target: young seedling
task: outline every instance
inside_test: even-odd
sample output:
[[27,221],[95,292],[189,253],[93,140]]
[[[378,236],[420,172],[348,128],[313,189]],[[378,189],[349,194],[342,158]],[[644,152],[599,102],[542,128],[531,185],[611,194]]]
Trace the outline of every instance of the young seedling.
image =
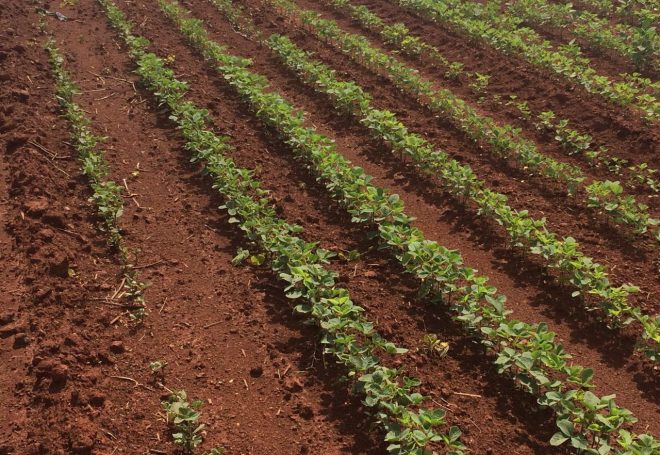
[[352,262],[358,260],[363,255],[357,250],[351,250],[347,251],[342,251],[338,253],[339,257],[340,257],[347,262]]
[[149,367],[153,374],[163,371],[162,370],[169,364],[165,361],[160,360],[156,360],[152,362],[150,362]]
[[463,64],[459,62],[452,62],[445,73],[445,77],[452,80],[458,80],[460,75],[463,71]]
[[[202,400],[187,401],[187,395],[185,390],[172,392],[167,401],[163,401],[162,404],[167,416],[167,422],[172,428],[172,435],[174,442],[182,447],[183,454],[188,455],[194,455],[197,448],[203,441],[202,435],[205,425],[197,423],[201,415],[200,411],[202,404]],[[224,452],[224,448],[215,448],[210,451],[203,455],[220,455]],[[150,366],[157,363],[157,361],[150,364]]]
[[151,370],[153,381],[156,384],[162,385],[164,383],[165,375],[165,367],[169,364],[163,360],[156,360],[149,363],[149,369]]
[[422,350],[431,355],[439,357],[444,357],[448,353],[449,347],[449,343],[444,341],[440,340],[437,335],[433,334],[425,334],[422,340],[422,345],[421,350]]
[[475,94],[482,96],[485,95],[485,91],[488,86],[490,78],[490,75],[483,74],[479,73],[475,73],[475,80],[469,85]]

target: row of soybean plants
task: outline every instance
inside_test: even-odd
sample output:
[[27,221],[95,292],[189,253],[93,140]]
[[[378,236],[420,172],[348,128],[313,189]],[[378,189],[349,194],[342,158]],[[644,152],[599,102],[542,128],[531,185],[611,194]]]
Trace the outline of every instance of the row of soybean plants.
[[[494,220],[505,228],[512,246],[542,257],[547,269],[555,269],[560,272],[559,281],[570,284],[575,290],[574,295],[587,294],[586,304],[592,310],[594,305],[587,300],[595,298],[597,307],[609,323],[615,326],[624,326],[636,321],[640,324],[642,333],[639,349],[655,362],[658,358],[658,346],[660,342],[660,318],[647,315],[629,304],[629,294],[639,291],[637,287],[630,285],[612,286],[604,267],[582,253],[576,241],[570,237],[561,239],[546,228],[545,220],[532,218],[527,211],[513,209],[508,205],[506,196],[488,189],[483,181],[479,180],[471,168],[452,159],[444,152],[437,150],[421,136],[409,133],[391,112],[373,109],[370,105],[369,97],[357,84],[337,81],[332,71],[317,62],[313,62],[301,52],[296,52],[297,62],[290,61],[290,65],[303,76],[304,80],[331,97],[339,109],[351,111],[377,137],[390,145],[393,151],[411,158],[415,164],[427,174],[438,179],[445,190],[461,201],[471,201],[476,205],[478,213]],[[319,35],[329,39],[346,37],[334,24],[319,18],[315,15],[308,15],[307,23],[322,27]],[[289,57],[294,51],[290,48],[277,51],[280,56]],[[350,45],[356,47],[364,44],[364,40],[357,40]],[[349,48],[345,41],[341,41],[342,49]]]
[[651,22],[656,22],[660,16],[660,8],[655,0],[619,0],[616,2],[609,0],[576,0],[575,3],[581,10],[587,10],[595,13],[602,17],[632,24],[637,24],[643,20],[648,20]]
[[[527,101],[514,94],[509,94],[507,101],[502,101],[502,95],[491,95],[491,101],[497,105],[504,103],[515,107],[519,119],[532,124],[535,128],[552,133],[552,138],[564,148],[570,155],[578,155],[594,167],[602,166],[619,178],[627,174],[627,185],[634,188],[645,187],[654,192],[660,191],[660,183],[655,177],[657,170],[644,163],[632,164],[628,161],[610,152],[607,147],[594,145],[592,136],[568,126],[570,120],[557,118],[553,111],[532,112]],[[378,34],[386,44],[394,46],[403,54],[417,58],[423,56],[446,69],[444,77],[457,82],[462,75],[469,83],[470,89],[477,95],[483,96],[487,91],[490,75],[465,71],[461,62],[448,60],[438,49],[411,33],[407,26],[400,22],[388,25],[377,15],[363,5],[354,5],[348,0],[325,0],[328,4],[339,12],[347,14],[365,29]]]
[[596,14],[574,9],[573,5],[568,3],[553,3],[543,0],[515,0],[507,5],[507,11],[527,22],[540,25],[549,24],[557,28],[569,30],[573,35],[584,39],[590,45],[606,53],[615,53],[632,61],[638,69],[649,68],[658,69],[658,64],[657,60],[660,55],[660,38],[655,29],[655,24],[650,16],[641,16],[639,27],[621,23],[611,27],[609,21],[599,18]]
[[513,161],[526,172],[532,172],[565,185],[568,196],[574,196],[581,190],[585,191],[584,205],[604,214],[609,221],[622,225],[623,233],[641,236],[649,232],[660,242],[660,221],[651,217],[647,205],[637,201],[634,196],[626,194],[620,185],[615,185],[611,182],[594,180],[588,185],[584,185],[586,178],[578,167],[560,162],[538,151],[534,143],[524,138],[518,129],[509,124],[499,125],[492,118],[481,115],[471,106],[448,89],[435,89],[433,82],[420,76],[418,72],[395,58],[373,47],[364,36],[346,32],[333,21],[324,19],[315,11],[302,9],[288,0],[272,0],[273,4],[292,19],[309,28],[312,33],[370,70],[386,76],[401,90],[411,95],[421,104],[443,116],[477,143],[486,143],[490,151],[500,158]]
[[[185,99],[188,84],[175,78],[173,71],[166,67],[162,59],[148,50],[149,41],[133,34],[131,25],[121,10],[109,0],[99,0],[113,25],[121,34],[135,63],[143,84],[169,113],[185,140],[185,148],[192,154],[192,160],[204,163],[206,172],[213,178],[213,185],[226,200],[222,207],[230,216],[230,222],[237,224],[253,249],[267,256],[271,268],[286,285],[286,295],[297,302],[296,311],[315,321],[323,333],[322,344],[348,371],[348,378],[354,380],[355,387],[364,397],[364,404],[374,410],[385,434],[391,452],[397,454],[423,454],[428,446],[442,441],[454,455],[462,453],[459,428],[453,427],[445,435],[436,429],[444,423],[444,411],[420,408],[426,397],[413,390],[421,383],[414,378],[404,377],[400,371],[381,365],[378,353],[401,354],[407,352],[381,337],[374,329],[374,324],[363,316],[363,309],[353,303],[347,290],[335,285],[337,274],[326,268],[332,253],[296,236],[302,229],[277,217],[275,208],[269,204],[268,192],[253,176],[253,171],[239,167],[225,154],[232,149],[227,138],[213,133],[208,112]],[[242,59],[234,59],[234,64],[241,66],[247,63]]]
[[106,233],[109,247],[117,252],[120,259],[123,277],[121,291],[116,295],[131,302],[124,307],[129,311],[131,320],[140,323],[145,315],[144,291],[146,284],[141,282],[132,262],[130,250],[124,244],[121,230],[118,222],[123,212],[122,187],[109,177],[109,168],[100,145],[105,139],[94,134],[91,127],[91,122],[82,108],[75,102],[74,97],[81,92],[64,67],[64,59],[53,40],[49,38],[45,45],[56,83],[56,97],[63,112],[63,117],[68,121],[71,128],[71,142],[77,153],[83,174],[87,177],[92,194],[90,198],[96,206],[98,214],[102,221],[101,229]]
[[[620,326],[636,320],[641,322],[643,334],[640,349],[655,360],[658,349],[657,322],[619,299],[620,293],[616,288],[605,291],[610,283],[602,282],[598,283],[602,288],[598,289],[596,272],[603,272],[603,267],[577,252],[575,244],[568,242],[571,248],[566,248],[566,240],[557,240],[557,236],[546,230],[542,220],[535,220],[529,217],[526,212],[515,211],[506,204],[506,196],[494,192],[485,187],[484,182],[478,179],[470,167],[449,158],[447,154],[439,150],[421,136],[409,132],[404,124],[400,122],[392,112],[373,108],[370,104],[370,96],[359,86],[353,82],[337,81],[334,71],[317,61],[296,46],[286,37],[273,35],[265,42],[288,67],[297,73],[303,81],[330,98],[338,112],[352,114],[366,127],[375,138],[388,145],[394,153],[410,158],[417,167],[430,176],[438,178],[446,191],[461,201],[470,200],[477,206],[478,213],[493,219],[507,230],[515,247],[526,247],[532,252],[548,258],[558,251],[562,252],[548,263],[548,268],[558,268],[569,277],[569,281],[583,283],[582,289],[592,293],[597,289],[602,294],[609,294],[600,303],[600,309],[606,318]],[[591,278],[589,287],[585,275]]]
[[532,64],[545,69],[577,83],[590,93],[597,94],[618,105],[629,107],[638,112],[641,118],[651,123],[656,122],[660,119],[660,103],[654,95],[647,93],[635,83],[626,80],[614,81],[605,76],[598,74],[589,64],[589,59],[581,56],[578,47],[573,43],[555,48],[547,41],[541,39],[535,31],[525,27],[518,28],[516,20],[500,15],[495,11],[476,3],[471,3],[460,0],[390,0],[423,17],[444,25],[448,24],[475,39],[485,41],[493,47],[504,52],[519,55]]
[[611,153],[606,146],[595,146],[593,137],[587,133],[579,131],[569,125],[570,121],[566,119],[557,119],[557,115],[552,110],[532,113],[527,102],[518,99],[514,94],[506,104],[514,106],[518,113],[519,118],[532,123],[534,127],[538,130],[552,135],[553,139],[570,155],[576,155],[582,157],[591,165],[595,167],[603,167],[618,178],[625,178],[625,185],[617,180],[614,184],[618,185],[618,192],[624,192],[624,185],[632,188],[649,190],[655,193],[660,192],[660,182],[657,178],[658,170],[650,166],[645,162],[641,162],[631,165],[628,160]]
[[[579,46],[574,40],[566,44],[553,47],[549,41],[545,40],[535,31],[524,26],[526,23],[537,24],[552,22],[551,18],[555,18],[555,24],[559,22],[560,11],[572,11],[572,5],[561,6],[542,0],[538,5],[527,0],[517,0],[507,3],[496,0],[490,0],[479,4],[471,2],[460,2],[463,8],[461,12],[471,18],[475,17],[486,22],[490,26],[505,31],[515,32],[521,30],[520,36],[529,43],[543,45],[550,51],[565,59],[572,59],[584,68],[591,70],[596,78],[602,78],[607,81],[619,91],[633,99],[636,94],[644,94],[647,105],[656,115],[645,116],[647,120],[658,120],[660,104],[657,99],[657,85],[649,79],[641,77],[638,73],[620,73],[620,81],[608,80],[605,76],[599,75],[590,66],[590,60],[584,57]],[[655,62],[658,56],[658,38],[654,26],[654,20],[645,19],[636,27],[619,25],[619,34],[611,36],[607,21],[600,25],[598,39],[605,40],[610,52],[628,46],[628,57],[636,59],[639,68],[648,67],[654,69],[658,66]],[[571,21],[564,17],[564,27],[570,27],[571,32],[585,38],[586,32],[580,25],[579,14]],[[626,31],[625,35],[629,36],[627,45],[621,42],[622,29]],[[525,9],[530,6],[532,10]]]
[[[509,94],[508,99],[503,102],[501,94],[490,95],[490,101],[497,106],[514,106],[513,111],[520,120],[531,124],[534,128],[551,134],[552,138],[570,155],[578,155],[594,167],[603,167],[619,178],[627,177],[626,185],[635,188],[647,188],[653,192],[660,192],[660,183],[655,177],[657,170],[642,162],[632,165],[628,161],[611,153],[606,146],[594,146],[592,137],[569,126],[569,119],[556,119],[556,115],[553,111],[532,112],[527,101],[514,94]],[[461,62],[448,60],[438,49],[411,33],[406,25],[400,22],[388,25],[377,15],[372,12],[364,5],[354,5],[348,0],[325,0],[325,3],[342,13],[347,14],[364,28],[379,35],[384,42],[395,47],[403,54],[417,58],[422,56],[445,68],[444,78],[454,81],[460,80],[461,76],[468,81],[468,86],[483,102],[491,76],[486,73],[472,73],[464,70]],[[623,190],[621,182],[611,182],[610,185],[618,185]]]
[[633,435],[624,429],[625,424],[635,420],[631,413],[615,404],[612,396],[599,397],[591,393],[593,370],[568,363],[569,355],[555,341],[555,334],[549,331],[546,324],[530,324],[509,319],[504,297],[472,269],[464,266],[460,255],[426,239],[421,231],[411,226],[411,218],[405,214],[403,204],[399,197],[371,184],[370,177],[361,168],[355,167],[339,153],[331,139],[304,125],[302,114],[268,86],[268,82],[264,77],[249,70],[245,59],[227,53],[224,47],[210,39],[200,20],[191,17],[178,3],[161,0],[161,8],[191,43],[216,69],[228,85],[236,91],[264,124],[275,131],[326,188],[334,199],[347,209],[354,221],[375,229],[383,249],[390,251],[405,270],[420,280],[420,294],[449,303],[457,319],[464,324],[469,333],[479,338],[486,347],[496,354],[498,370],[511,376],[521,387],[538,396],[540,403],[556,410],[558,430],[551,442],[558,445],[568,441],[576,448],[610,450],[610,444],[616,444],[623,453],[658,446],[658,442],[650,435]]
[[[629,174],[629,186],[636,186],[642,185],[648,187],[652,192],[660,191],[660,183],[654,177],[657,171],[645,163],[628,166],[629,162],[614,155],[604,146],[596,148],[592,142],[592,137],[568,126],[569,121],[565,119],[557,119],[553,111],[533,113],[527,102],[514,95],[510,95],[506,104],[515,106],[521,120],[531,122],[536,128],[553,133],[553,137],[570,155],[579,154],[594,166],[606,166],[609,171],[620,176],[624,168]],[[490,78],[489,74],[471,73],[463,70],[463,66],[460,62],[448,60],[437,48],[428,44],[418,37],[411,34],[408,28],[402,22],[387,26],[383,20],[363,5],[354,5],[348,0],[325,0],[325,2],[337,10],[348,14],[365,28],[379,34],[385,43],[393,45],[404,54],[415,57],[424,56],[446,68],[445,77],[456,81],[461,75],[470,81],[470,87],[477,95],[483,95]],[[501,103],[501,95],[495,95],[491,98],[496,104]]]
[[[531,124],[534,128],[551,134],[553,139],[570,155],[578,155],[594,167],[602,167],[620,178],[627,174],[626,185],[636,188],[643,187],[655,192],[660,191],[660,183],[655,177],[657,170],[642,162],[632,165],[628,161],[612,154],[606,146],[595,147],[591,136],[569,126],[569,119],[556,119],[556,115],[553,111],[532,112],[527,101],[514,94],[510,94],[508,100],[503,101],[501,95],[491,95],[491,102],[497,105],[511,105],[520,120]],[[324,0],[327,4],[339,12],[347,14],[364,28],[379,35],[384,42],[395,47],[403,54],[417,58],[422,56],[446,69],[444,77],[455,82],[462,76],[467,80],[472,91],[483,99],[491,76],[486,73],[471,73],[463,69],[463,64],[457,61],[450,61],[438,49],[411,33],[407,26],[400,22],[388,25],[378,16],[363,5],[354,5],[348,0]],[[610,185],[618,185],[623,190],[621,182],[611,182]]]

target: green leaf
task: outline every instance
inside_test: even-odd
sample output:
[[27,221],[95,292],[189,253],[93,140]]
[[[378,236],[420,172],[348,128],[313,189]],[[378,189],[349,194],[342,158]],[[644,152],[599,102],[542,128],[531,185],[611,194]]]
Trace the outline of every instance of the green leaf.
[[580,435],[575,436],[571,438],[571,443],[573,447],[582,450],[587,450],[589,446],[587,441],[584,436]]
[[569,440],[569,437],[565,436],[562,432],[558,432],[554,434],[550,440],[550,444],[553,446],[558,446]]
[[600,403],[600,400],[596,395],[589,391],[587,391],[584,395],[583,400],[585,404],[588,408],[593,410],[597,408],[597,407]]
[[574,429],[573,423],[569,420],[567,419],[557,420],[557,426],[561,431],[564,435],[571,436],[573,435]]

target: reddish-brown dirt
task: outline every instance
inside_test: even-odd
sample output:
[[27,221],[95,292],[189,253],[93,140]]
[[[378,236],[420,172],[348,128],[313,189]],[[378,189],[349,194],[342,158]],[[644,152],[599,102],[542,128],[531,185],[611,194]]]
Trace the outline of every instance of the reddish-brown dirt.
[[[523,21],[520,27],[527,27],[534,30],[542,39],[548,40],[556,47],[570,43],[572,41],[580,47],[583,56],[591,60],[589,65],[599,73],[607,76],[613,80],[621,80],[621,73],[640,73],[644,76],[656,80],[658,76],[657,71],[650,67],[644,68],[637,68],[634,64],[631,59],[619,53],[597,45],[591,40],[584,38],[576,33],[568,27],[562,28],[547,23],[543,24],[535,22],[531,22]],[[516,16],[504,2],[501,6],[501,13],[510,16]],[[484,0],[478,2],[484,4]]]
[[[237,148],[235,157],[240,164],[260,169],[259,176],[274,192],[274,199],[278,202],[286,218],[304,225],[308,236],[323,239],[323,245],[334,249],[349,250],[355,248],[365,249],[368,245],[362,245],[363,233],[356,229],[351,237],[345,238],[352,231],[345,215],[338,217],[335,209],[327,210],[331,204],[308,176],[301,175],[301,169],[286,159],[285,151],[274,141],[263,136],[258,123],[253,124],[248,117],[242,120],[234,114],[242,109],[234,96],[228,100],[224,97],[206,103],[213,109],[219,125],[228,127],[228,131],[222,131],[232,137],[240,137],[244,146]],[[487,389],[493,384],[487,380],[471,382],[474,389],[466,389],[467,376],[481,375],[495,379],[497,384],[502,383],[490,366],[478,374],[457,364],[447,373],[447,365],[438,365],[434,371],[452,377],[451,370],[455,375],[451,381],[440,381],[433,371],[426,373],[429,377],[427,387],[439,401],[445,400],[450,408],[456,408],[456,402],[462,403],[466,400],[459,395],[452,397],[453,392],[480,394],[489,396],[478,413],[465,415],[460,409],[452,412],[451,422],[467,428],[466,437],[477,431],[482,432],[479,426],[473,429],[475,422],[495,418],[501,411],[498,397]],[[542,452],[549,447],[542,441],[549,439],[552,429],[548,424],[547,413],[535,411],[533,401],[530,397],[522,396],[508,404],[509,411],[500,416],[494,431],[482,430],[487,436],[480,436],[481,445],[496,446],[501,444],[507,434],[519,434],[531,439],[523,445],[529,450]],[[357,284],[347,283],[349,289],[359,303],[364,304],[371,301],[378,301],[382,306],[387,302],[394,308],[402,308],[413,292],[414,284],[408,283],[406,293],[387,297],[392,291],[384,289],[382,283],[372,278],[367,285],[361,285],[362,280],[356,280]],[[167,49],[166,53],[176,56],[175,68],[186,71],[185,78],[193,83],[191,98],[201,103],[216,89],[211,81],[196,78],[193,73],[196,67],[205,75],[204,68],[183,52]],[[358,263],[352,263],[340,269],[347,282],[359,269],[361,276],[374,277],[373,268],[378,269],[377,258],[366,257]],[[404,345],[415,345],[419,343],[421,336],[418,331],[405,337],[399,336]],[[302,408],[303,413],[315,416],[324,413],[311,403],[306,403]],[[542,427],[542,432],[537,436],[533,432],[520,430],[520,421],[531,428]],[[320,436],[312,440],[319,439],[323,447],[332,447],[334,442]],[[112,58],[105,54],[102,59],[96,56],[107,67]],[[304,179],[304,187],[312,188],[314,192],[301,191],[300,177]],[[131,190],[139,194],[144,190],[131,183]],[[263,152],[279,148],[279,156]],[[382,271],[387,275],[397,273],[390,267]],[[335,401],[337,397],[321,393],[322,397]],[[266,449],[253,447],[254,453],[261,453]],[[352,451],[362,452],[365,448],[353,447]],[[101,108],[97,103],[96,108],[102,117]],[[272,285],[267,285],[265,289],[272,292]],[[227,409],[237,408],[228,402]],[[199,284],[193,283],[188,287],[197,288]],[[221,371],[212,376],[216,378],[222,375]],[[257,319],[258,314],[250,314],[251,318]],[[64,40],[65,45],[76,40]],[[92,57],[86,56],[85,61],[89,62]],[[272,429],[263,429],[268,435]],[[468,344],[466,349],[476,349]],[[409,368],[414,372],[414,362]],[[274,297],[269,295],[265,303]],[[147,203],[140,197],[141,204]],[[387,325],[383,325],[383,330],[387,330]],[[411,319],[410,324],[418,323]],[[286,308],[285,302],[279,303]],[[128,95],[133,96],[129,88]],[[372,316],[378,318],[378,312]],[[291,450],[282,449],[285,453]],[[312,391],[318,395],[320,391]]]
[[[458,61],[464,64],[467,71],[480,72],[492,75],[488,90],[506,97],[512,93],[529,101],[530,107],[535,111],[552,110],[561,118],[570,119],[577,126],[605,143],[614,145],[624,143],[611,149],[636,161],[641,159],[650,160],[657,159],[656,149],[659,130],[646,124],[633,115],[617,108],[599,97],[588,93],[583,89],[534,66],[517,56],[505,55],[481,42],[475,42],[456,31],[416,16],[397,6],[391,0],[360,0],[355,3],[363,4],[388,22],[404,22],[413,33],[436,47],[451,61]],[[319,9],[323,2],[309,2]]]
[[[657,311],[657,300],[653,298],[655,290],[660,283],[658,279],[658,260],[652,240],[631,242],[613,232],[612,228],[579,203],[566,197],[560,186],[542,182],[538,177],[531,177],[522,172],[512,168],[475,145],[460,132],[441,121],[407,96],[399,92],[386,78],[374,75],[310,36],[297,30],[291,37],[304,48],[313,51],[316,57],[337,70],[344,79],[356,81],[373,96],[375,106],[392,110],[413,131],[422,134],[434,143],[460,161],[470,165],[477,174],[486,181],[491,188],[507,195],[512,206],[519,209],[528,209],[533,216],[540,218],[546,217],[549,229],[563,236],[572,236],[580,242],[582,251],[603,264],[608,265],[614,282],[634,282],[648,291],[633,297],[639,305],[651,311]],[[373,151],[371,158],[378,160],[384,160],[392,164],[391,173],[401,172],[402,168],[395,159],[390,159],[383,146],[372,143]],[[433,180],[416,184],[432,203],[447,200],[435,194]],[[274,32],[286,25],[286,21],[263,20],[263,26]],[[333,114],[328,118],[345,131],[346,124],[354,125],[349,119],[340,120]],[[553,150],[551,146],[544,147],[540,144],[543,151]],[[493,239],[482,239],[482,242],[491,243]],[[270,63],[282,67],[276,61]]]
[[22,80],[10,89],[9,81],[20,74],[19,65],[27,49],[24,37],[16,35],[15,29],[11,29],[6,18],[0,16],[1,36],[4,43],[0,47],[0,79],[2,86],[0,97],[3,106],[0,114],[0,218],[3,226],[0,230],[0,259],[2,266],[0,273],[1,290],[0,295],[0,362],[3,372],[0,376],[0,401],[7,414],[15,416],[15,419],[0,419],[0,453],[6,453],[11,449],[13,440],[25,437],[24,428],[27,410],[22,394],[23,381],[30,358],[26,348],[28,339],[26,319],[20,314],[22,297],[26,286],[22,283],[21,275],[26,263],[20,252],[9,229],[9,219],[18,213],[10,196],[11,178],[14,169],[10,162],[10,155],[27,140],[26,132],[16,131],[25,116],[26,102],[30,95],[26,90],[28,80]]
[[[402,21],[411,28],[412,33],[435,45],[448,58],[464,63],[467,70],[486,72],[492,76],[486,91],[493,96],[499,96],[503,101],[489,106],[486,114],[523,128],[525,134],[542,144],[546,144],[545,153],[580,166],[584,165],[583,160],[567,158],[550,136],[537,133],[532,124],[521,122],[515,108],[506,104],[509,95],[516,95],[518,100],[527,100],[534,111],[553,110],[559,118],[568,118],[579,130],[592,134],[594,146],[606,146],[615,155],[637,164],[643,158],[656,167],[660,162],[655,152],[657,132],[651,131],[652,136],[633,134],[625,128],[615,128],[616,121],[612,119],[598,119],[604,112],[584,115],[585,102],[579,99],[580,110],[570,109],[575,93],[571,88],[571,96],[566,96],[566,86],[555,80],[555,94],[547,93],[553,89],[546,74],[540,75],[523,62],[511,62],[511,56],[503,62],[501,54],[488,49],[478,49],[479,58],[471,59],[472,53],[459,53],[455,51],[456,43],[446,47],[446,37],[433,37],[442,31],[437,24],[427,25],[419,19],[384,6],[365,2],[367,6],[388,24]],[[433,60],[411,58],[399,53],[408,64],[422,71],[424,76],[438,81],[461,97],[477,105],[482,101],[468,86],[469,80],[461,76],[457,82],[438,77],[438,73],[443,74],[446,69],[438,67]],[[365,33],[377,48],[382,42],[376,34],[367,32],[344,15],[332,14],[332,18],[338,21],[346,30]],[[330,12],[329,8],[323,8],[323,3],[310,2],[308,7]],[[601,172],[595,171],[598,178],[614,178],[603,168]],[[640,156],[640,151],[649,151]],[[470,47],[474,47],[474,43],[469,42]],[[393,46],[384,48],[394,50]],[[485,58],[488,63],[481,62]]]
[[67,146],[67,124],[58,118],[48,67],[43,50],[33,41],[36,19],[20,1],[3,5],[2,94],[2,109],[0,146],[2,151],[2,248],[3,272],[0,329],[2,336],[2,368],[0,397],[5,417],[0,425],[0,454],[53,453],[77,453],[101,432],[99,425],[93,421],[94,407],[71,401],[74,390],[83,390],[86,398],[97,395],[90,373],[108,357],[102,338],[108,337],[110,314],[94,300],[118,285],[117,268],[112,257],[107,255],[104,237],[97,230],[93,207],[87,200],[89,193]]
[[[33,7],[11,0],[2,14],[0,138],[0,194],[2,282],[0,317],[0,362],[0,405],[14,416],[0,422],[0,454],[47,454],[176,453],[159,404],[166,393],[157,380],[205,401],[201,420],[207,425],[204,449],[221,444],[228,454],[385,453],[382,435],[343,379],[343,370],[321,353],[318,330],[294,315],[279,283],[266,267],[234,266],[230,261],[245,239],[217,207],[223,203],[199,165],[191,164],[177,130],[139,82],[126,51],[97,3],[89,0],[67,8],[56,2],[42,6],[65,13],[71,20],[60,22],[48,16],[46,30],[53,34],[82,93],[76,99],[91,117],[95,132],[108,138],[104,147],[112,178],[130,191],[120,223],[127,247],[133,252],[141,279],[149,283],[145,296],[148,310],[144,324],[133,324],[122,309],[104,302],[122,283],[117,256],[106,247],[87,185],[68,141],[68,125],[58,115],[52,79]],[[512,381],[498,374],[490,358],[443,310],[415,297],[416,283],[404,274],[329,197],[275,135],[263,127],[203,59],[187,45],[154,3],[119,2],[120,6],[161,56],[171,55],[177,76],[190,83],[189,99],[210,110],[218,132],[229,136],[237,164],[255,170],[284,219],[304,226],[303,236],[335,251],[360,250],[363,254],[357,261],[334,260],[331,266],[380,332],[412,352],[397,359],[383,359],[422,380],[422,391],[432,398],[428,406],[446,409],[448,424],[458,425],[472,453],[565,453],[546,443],[555,430],[552,413],[537,408],[534,398],[514,388]],[[530,321],[547,320],[576,360],[595,369],[598,394],[612,393],[641,420],[633,429],[659,434],[658,382],[633,352],[632,337],[607,331],[582,310],[531,261],[514,257],[505,249],[502,234],[444,196],[412,169],[397,162],[353,120],[338,118],[325,99],[306,88],[264,48],[243,38],[204,1],[184,3],[208,23],[211,35],[235,54],[252,57],[254,70],[267,76],[275,89],[308,113],[307,122],[336,140],[339,151],[373,175],[375,183],[401,195],[409,212],[429,238],[461,251],[467,264],[476,267],[507,295],[515,317]],[[616,280],[634,280],[650,293],[635,302],[653,310],[658,284],[653,262],[640,243],[632,246],[565,203],[555,190],[541,191],[524,177],[494,162],[447,125],[438,123],[383,79],[372,75],[266,10],[255,1],[246,2],[264,30],[285,33],[373,93],[377,106],[391,108],[412,128],[452,151],[521,206],[531,205],[554,220],[561,233],[571,233],[592,248],[585,250],[612,269]],[[436,358],[423,352],[422,336],[430,331],[451,344],[447,357]],[[156,359],[168,362],[162,377],[153,377],[147,365]]]
[[[488,276],[511,298],[518,317],[535,320],[548,318],[547,295],[555,295],[555,306],[568,299],[567,294],[538,282],[521,292],[519,284],[515,284],[516,279],[528,282],[524,277],[528,270],[519,270],[520,263],[502,267],[516,276],[504,278],[502,270],[496,271],[503,258],[497,259],[478,250],[478,241],[468,235],[461,239],[446,236],[456,232],[458,227],[449,220],[436,218],[437,204],[424,200],[424,196],[419,194],[419,188],[410,188],[402,175],[394,175],[369,160],[381,146],[372,142],[360,128],[354,128],[350,119],[337,121],[336,116],[327,107],[327,102],[303,87],[274,59],[261,47],[250,43],[237,34],[230,34],[228,25],[214,19],[209,24],[213,36],[237,54],[251,56],[254,70],[268,76],[274,87],[308,112],[309,123],[335,138],[341,151],[376,177],[375,181],[399,193],[407,203],[408,212],[417,217],[419,226],[433,239],[441,239],[441,243],[464,252],[468,264],[475,265]],[[192,78],[194,65],[186,56],[191,54],[179,36],[172,37],[159,31],[167,27],[169,22],[153,15],[141,28],[146,36],[159,44],[161,53],[177,55],[175,67],[188,78]],[[611,374],[605,374],[602,380],[621,379],[621,369],[614,368],[618,362],[627,362],[627,355],[623,355],[615,362],[611,357],[611,351],[606,349],[600,354],[591,353],[579,356],[578,360],[589,365],[593,364],[606,369],[605,364],[610,364]],[[585,321],[576,324],[571,320],[576,315],[554,313],[555,322],[560,325],[562,338],[575,338],[579,332],[581,337],[585,335]],[[644,389],[649,387],[640,366],[628,365],[629,385],[623,387],[612,384],[611,390],[617,389],[621,400],[626,401],[626,392],[634,382]],[[199,17],[221,18],[213,9],[202,3],[190,5]],[[202,83],[192,84],[191,95],[197,92],[198,100],[206,99],[210,89],[198,88]],[[567,341],[570,350],[578,356],[585,348],[582,341],[575,346]],[[130,7],[127,12],[137,24],[144,12],[133,12]],[[596,329],[592,326],[590,336],[603,333],[602,328]],[[592,344],[591,349],[599,349],[597,344]],[[193,52],[192,61],[198,60]],[[360,144],[361,151],[356,149],[356,144]],[[451,218],[456,214],[444,213]],[[647,393],[640,392],[639,399]],[[632,346],[628,345],[621,354]],[[462,224],[466,220],[456,221]],[[285,25],[280,23],[280,29]]]

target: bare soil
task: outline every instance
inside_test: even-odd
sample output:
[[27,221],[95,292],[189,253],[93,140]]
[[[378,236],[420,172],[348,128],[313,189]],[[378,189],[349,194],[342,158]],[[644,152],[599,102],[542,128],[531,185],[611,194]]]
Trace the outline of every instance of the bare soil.
[[[148,311],[143,324],[131,322],[125,309],[107,303],[123,280],[117,255],[108,248],[90,197],[88,184],[68,143],[69,126],[60,116],[34,5],[9,0],[0,12],[0,262],[0,363],[0,404],[12,418],[0,420],[0,454],[176,454],[159,402],[167,395],[158,382],[203,400],[202,421],[207,424],[204,449],[222,445],[228,454],[386,454],[382,434],[343,378],[344,370],[322,354],[318,330],[295,315],[280,283],[266,267],[232,265],[231,260],[245,239],[218,208],[223,202],[199,164],[193,164],[174,125],[139,82],[128,54],[96,2],[86,1],[68,7],[54,1],[42,7],[64,13],[70,21],[47,20],[47,28],[66,57],[67,67],[83,91],[76,99],[92,119],[95,133],[107,137],[105,148],[112,179],[126,186],[125,211],[119,223],[142,280],[150,283],[145,295]],[[335,251],[362,251],[358,261],[333,260],[331,266],[382,334],[411,351],[400,358],[384,360],[423,380],[422,391],[447,412],[447,423],[459,426],[473,454],[529,454],[566,453],[547,444],[555,429],[553,416],[497,372],[492,359],[451,320],[448,311],[416,297],[416,284],[338,207],[272,132],[262,126],[210,65],[184,41],[154,2],[117,2],[160,56],[170,56],[178,77],[190,83],[189,99],[210,110],[217,132],[230,137],[232,158],[241,166],[255,169],[283,219],[303,225],[303,236]],[[427,237],[462,253],[466,263],[485,275],[506,295],[515,317],[532,322],[546,321],[578,363],[594,368],[597,394],[613,394],[640,419],[633,429],[660,435],[658,375],[634,353],[633,334],[608,331],[533,261],[513,255],[505,246],[504,233],[438,190],[434,183],[394,157],[353,119],[337,116],[328,100],[305,87],[263,47],[236,33],[225,19],[205,1],[183,3],[205,21],[212,37],[234,54],[253,58],[253,70],[266,76],[277,91],[306,112],[306,122],[336,140],[339,151],[374,176],[374,183],[399,194]],[[584,251],[608,267],[614,282],[632,281],[644,289],[633,303],[657,313],[660,282],[658,252],[642,241],[629,241],[564,197],[558,188],[540,183],[498,161],[401,93],[381,75],[373,75],[254,0],[243,1],[262,31],[284,33],[338,71],[339,77],[355,80],[374,96],[374,105],[394,111],[404,123],[473,168],[492,187],[508,195],[513,205],[546,217],[553,231],[578,238]],[[601,102],[491,49],[480,48],[454,32],[422,21],[381,0],[359,0],[391,19],[404,20],[433,44],[463,59],[470,70],[488,68],[502,92],[524,92],[539,109],[550,108],[573,119],[624,156],[654,162],[658,132]],[[430,331],[451,344],[447,357],[437,358],[423,351],[422,336]],[[322,11],[350,31],[365,33],[350,20],[323,7],[320,2],[301,0],[301,5]],[[530,132],[528,137],[553,156],[570,161],[544,138]],[[147,365],[156,359],[168,362],[162,377],[154,378]],[[427,62],[408,60],[431,78],[436,70]],[[459,83],[451,89],[473,102],[469,90]],[[488,114],[504,122],[510,115],[480,106]]]

